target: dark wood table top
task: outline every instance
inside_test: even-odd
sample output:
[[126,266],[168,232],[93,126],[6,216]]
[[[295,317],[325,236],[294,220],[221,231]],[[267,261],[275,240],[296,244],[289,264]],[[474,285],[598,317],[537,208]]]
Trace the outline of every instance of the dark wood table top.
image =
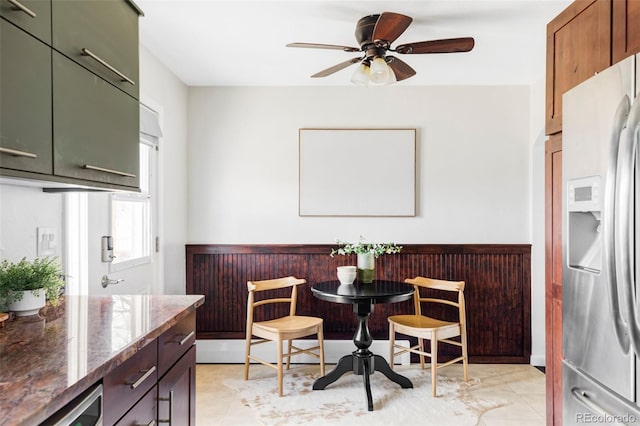
[[313,295],[318,299],[331,302],[349,304],[356,304],[365,303],[372,304],[401,302],[410,299],[414,293],[414,286],[401,282],[382,280],[375,280],[371,283],[361,283],[356,280],[353,284],[347,285],[342,285],[338,280],[315,283],[311,288]]

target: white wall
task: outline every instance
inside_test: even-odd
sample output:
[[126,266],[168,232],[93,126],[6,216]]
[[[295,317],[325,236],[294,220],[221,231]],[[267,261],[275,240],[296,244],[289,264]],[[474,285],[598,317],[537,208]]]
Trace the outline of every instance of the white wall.
[[[356,240],[361,234],[371,241],[395,241],[401,243],[530,243],[529,171],[530,141],[529,124],[530,92],[528,87],[410,87],[394,86],[371,88],[349,87],[271,87],[245,88],[223,87],[189,87],[189,175],[188,242],[193,243],[333,243],[337,239]],[[409,127],[418,129],[417,217],[385,218],[298,217],[298,129],[303,127],[356,128],[382,128]],[[362,178],[375,186],[376,172]],[[355,190],[363,182],[344,182]]]
[[[185,291],[184,243],[333,243],[337,238],[355,240],[360,234],[372,241],[395,241],[401,243],[532,243],[532,363],[541,364],[544,360],[544,96],[543,82],[530,87],[416,87],[362,88],[352,87],[188,88],[142,47],[140,51],[141,100],[159,112],[164,133],[160,154],[161,190],[160,202],[161,268],[165,294],[179,294]],[[298,167],[298,131],[300,127],[418,128],[418,215],[414,218],[301,218],[297,216]],[[35,188],[0,185],[0,259],[17,260],[36,256],[36,227],[56,227],[62,239],[62,195],[45,193]],[[98,213],[92,232],[103,236],[107,218]],[[91,194],[93,212],[104,208],[104,194]],[[105,265],[94,265],[97,275]],[[95,281],[92,293],[100,292]],[[375,185],[375,174],[372,170],[371,184]]]
[[[335,87],[193,87],[189,88],[189,175],[188,242],[193,243],[333,243],[337,239],[355,240],[361,235],[372,241],[395,241],[401,243],[532,243],[532,364],[544,366],[544,85],[543,81],[528,87],[396,87],[383,88]],[[413,218],[382,218],[298,217],[298,129],[306,127],[339,128],[418,128],[417,177],[418,215]],[[355,190],[363,182],[344,182]],[[375,186],[375,169],[368,180]]]
[[61,256],[63,244],[62,237],[62,196],[57,193],[44,193],[41,188],[0,184],[0,260],[6,259],[13,262],[19,261],[24,257],[31,260],[37,257],[37,227],[50,227],[55,229],[58,238],[54,256]]
[[532,267],[531,290],[532,353],[531,362],[534,365],[545,365],[545,190],[544,186],[545,174],[545,161],[544,157],[545,149],[545,82],[542,80],[531,86],[531,99],[530,138],[531,142],[530,155],[531,185],[531,234],[532,252],[531,259]]
[[156,110],[159,114],[163,134],[159,154],[160,195],[159,202],[160,260],[163,265],[158,278],[165,283],[162,292],[166,294],[185,294],[185,246],[187,239],[187,190],[188,186],[187,159],[187,86],[182,82],[147,50],[140,46],[140,60],[141,102]]

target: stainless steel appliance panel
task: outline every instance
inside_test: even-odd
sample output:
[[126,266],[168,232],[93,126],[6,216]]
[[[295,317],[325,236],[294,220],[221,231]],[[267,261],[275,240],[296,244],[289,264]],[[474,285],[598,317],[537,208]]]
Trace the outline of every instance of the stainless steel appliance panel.
[[640,425],[640,411],[638,407],[610,392],[606,387],[584,374],[573,368],[564,361],[563,366],[563,382],[571,385],[563,387],[563,425],[567,426],[574,425],[594,424],[605,425]]
[[[619,336],[625,332],[616,333],[615,326],[611,311],[610,277],[615,267],[610,261],[611,251],[608,247],[606,230],[612,220],[610,191],[611,185],[615,180],[611,164],[612,150],[618,152],[611,144],[617,133],[623,132],[626,115],[634,95],[634,58],[630,58],[606,70],[566,93],[563,98],[563,179],[565,194],[563,204],[563,357],[572,367],[586,373],[618,394],[628,399],[634,400],[633,356],[628,346],[628,336]],[[572,185],[574,191],[583,187],[583,180],[599,182],[599,201],[584,208],[569,205],[569,195]],[[574,259],[570,266],[569,255],[582,252],[585,259]],[[619,341],[627,341],[626,347]]]

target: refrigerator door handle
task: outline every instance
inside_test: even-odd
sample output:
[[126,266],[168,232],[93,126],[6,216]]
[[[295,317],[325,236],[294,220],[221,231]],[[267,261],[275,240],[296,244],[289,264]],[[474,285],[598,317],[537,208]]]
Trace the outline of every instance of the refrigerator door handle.
[[603,203],[602,225],[603,225],[604,250],[603,250],[605,269],[607,277],[610,310],[612,315],[617,339],[625,355],[629,352],[630,343],[627,324],[623,318],[620,310],[619,289],[616,270],[615,226],[616,222],[616,174],[618,167],[618,153],[622,132],[625,127],[630,108],[630,102],[629,97],[625,95],[619,103],[614,117],[605,183],[605,195]]
[[613,423],[607,423],[610,424],[615,425],[626,426],[623,424],[614,420],[619,416],[614,416],[609,413],[603,408],[593,401],[589,395],[586,391],[576,387],[571,388],[571,394],[573,397],[575,399],[595,414],[599,416],[608,420],[613,420]]
[[634,182],[634,170],[637,145],[637,134],[640,129],[640,96],[634,100],[629,113],[627,124],[627,131],[625,137],[621,139],[618,155],[618,167],[616,179],[616,190],[615,235],[616,267],[617,278],[623,285],[623,301],[628,317],[627,324],[632,345],[636,354],[640,354],[640,328],[636,314],[635,297],[635,281],[634,268],[635,260],[633,254],[633,237],[631,232],[634,228],[633,218]]

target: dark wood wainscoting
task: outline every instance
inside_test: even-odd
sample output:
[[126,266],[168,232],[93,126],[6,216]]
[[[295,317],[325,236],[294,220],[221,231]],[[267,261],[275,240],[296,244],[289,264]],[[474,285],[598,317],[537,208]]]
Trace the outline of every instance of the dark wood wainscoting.
[[[466,288],[468,348],[471,362],[529,363],[531,350],[531,278],[530,245],[405,245],[401,254],[382,256],[376,260],[376,278],[399,280],[420,275],[441,279],[466,281]],[[316,282],[336,279],[336,266],[356,263],[355,256],[328,256],[333,245],[231,245],[208,244],[186,246],[186,278],[187,294],[205,294],[205,303],[197,312],[197,339],[245,339],[247,280],[259,280],[291,275],[306,279],[309,286]],[[335,304],[315,299],[308,288],[303,287],[299,293],[298,314],[319,316],[325,319],[324,330],[326,339],[351,339],[356,325],[356,317],[352,311],[352,306]],[[388,339],[387,316],[412,311],[412,301],[400,303],[377,305],[369,323],[371,333],[374,339]],[[447,356],[447,349],[442,346],[443,356]]]

